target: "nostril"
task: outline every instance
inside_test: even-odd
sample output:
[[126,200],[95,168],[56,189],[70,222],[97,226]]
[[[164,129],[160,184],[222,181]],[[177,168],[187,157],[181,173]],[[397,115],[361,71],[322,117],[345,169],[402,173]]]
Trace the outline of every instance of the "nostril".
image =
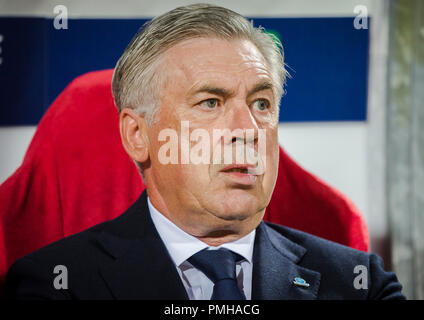
[[238,141],[239,140],[243,143],[247,143],[251,144],[256,145],[258,141],[258,137],[256,136],[254,137],[252,138],[254,139],[249,139],[249,137],[233,137],[231,142],[233,143]]
[[240,141],[244,142],[244,138],[240,137],[233,137],[232,139],[232,143],[237,142],[237,140],[242,140]]

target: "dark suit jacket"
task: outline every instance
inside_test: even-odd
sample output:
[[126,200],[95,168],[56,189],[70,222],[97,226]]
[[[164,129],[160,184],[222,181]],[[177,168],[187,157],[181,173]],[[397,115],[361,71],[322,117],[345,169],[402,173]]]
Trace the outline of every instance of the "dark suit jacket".
[[[124,214],[113,220],[102,223],[92,228],[49,245],[18,260],[8,272],[6,283],[6,292],[10,298],[23,299],[188,299],[187,294],[176,269],[168,253],[153,224],[148,210],[146,192],[143,192],[139,198]],[[359,251],[298,231],[281,226],[263,222],[257,227],[253,257],[253,270],[252,299],[402,299],[401,286],[394,273],[384,271],[381,258],[376,255]],[[68,273],[68,289],[55,290],[53,283],[58,274],[52,273],[56,265],[66,266]],[[354,268],[358,265],[365,266],[367,271],[368,289],[355,289],[354,284],[355,275]],[[309,287],[301,287],[293,283],[295,277],[301,277],[309,283]]]

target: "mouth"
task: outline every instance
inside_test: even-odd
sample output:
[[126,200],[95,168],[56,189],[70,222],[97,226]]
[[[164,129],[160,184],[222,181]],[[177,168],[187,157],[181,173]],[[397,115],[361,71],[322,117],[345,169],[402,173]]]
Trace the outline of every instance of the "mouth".
[[226,167],[219,171],[220,175],[221,174],[231,181],[231,182],[247,186],[255,184],[258,178],[258,174],[256,174],[256,167],[252,165],[239,165],[231,165]]
[[236,167],[238,168],[233,168],[223,171],[224,172],[237,172],[246,174],[248,173],[248,169],[246,168],[240,168]]

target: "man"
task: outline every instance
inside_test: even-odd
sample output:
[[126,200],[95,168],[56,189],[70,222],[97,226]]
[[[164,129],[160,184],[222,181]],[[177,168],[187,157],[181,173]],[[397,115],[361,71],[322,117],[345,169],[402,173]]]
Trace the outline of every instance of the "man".
[[[227,9],[208,5],[191,5],[178,8],[154,19],[137,34],[118,61],[112,83],[113,96],[120,113],[120,129],[123,146],[140,170],[148,190],[120,217],[45,247],[17,261],[9,271],[6,284],[9,297],[21,299],[313,299],[402,299],[401,286],[393,273],[385,272],[380,257],[348,248],[292,229],[261,222],[273,191],[278,170],[278,137],[277,133],[279,106],[286,75],[282,50],[278,41],[250,24],[245,18]],[[353,273],[359,265],[362,274]],[[67,276],[59,279],[59,270]]]

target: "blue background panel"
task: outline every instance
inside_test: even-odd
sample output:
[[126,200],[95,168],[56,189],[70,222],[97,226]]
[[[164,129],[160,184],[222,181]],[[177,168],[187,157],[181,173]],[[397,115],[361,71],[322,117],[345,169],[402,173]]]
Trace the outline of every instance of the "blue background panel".
[[71,80],[80,75],[90,71],[100,70],[115,67],[116,63],[128,44],[139,29],[147,20],[133,19],[128,20],[108,19],[80,19],[78,20],[69,20],[68,26],[68,30],[56,30],[51,26],[49,34],[49,50],[50,54],[49,61],[50,66],[49,71],[49,77],[55,81],[49,81],[48,100],[50,104]]
[[0,67],[0,125],[17,125],[36,124],[45,110],[47,103],[47,85],[48,51],[47,39],[48,21],[41,18],[0,18],[0,34],[4,37],[0,44],[1,50],[0,56],[2,60]]
[[256,25],[262,25],[268,30],[276,31],[284,47],[285,57],[287,68],[292,78],[287,80],[286,93],[281,102],[280,121],[288,122],[301,121],[362,121],[366,119],[367,81],[369,32],[363,29],[357,30],[353,27],[353,18],[297,18],[275,19],[254,19]]
[[[68,29],[54,30],[52,19],[38,18],[1,18],[0,20],[0,32],[3,36],[0,56],[3,62],[0,66],[0,125],[34,125],[38,123],[47,108],[57,96],[75,77],[90,71],[113,68],[126,46],[137,31],[147,20],[141,19],[69,19]],[[284,46],[287,66],[292,78],[288,80],[286,88],[287,94],[282,98],[280,121],[287,122],[310,121],[366,121],[366,107],[369,30],[356,30],[353,26],[353,18],[253,18],[256,26],[260,25],[279,36]]]

